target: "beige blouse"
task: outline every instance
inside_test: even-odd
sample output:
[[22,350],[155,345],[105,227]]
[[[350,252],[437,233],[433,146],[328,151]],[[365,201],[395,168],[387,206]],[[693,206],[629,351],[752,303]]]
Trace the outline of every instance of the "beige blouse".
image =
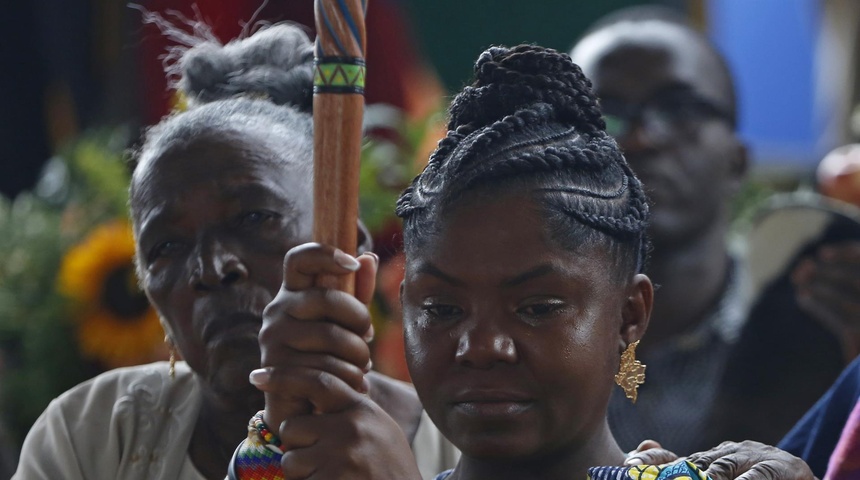
[[[177,362],[175,379],[170,379],[166,361],[109,371],[66,392],[51,403],[35,423],[24,442],[18,469],[13,479],[124,480],[205,480],[190,461],[188,448],[202,398],[197,378],[185,362]],[[455,448],[443,438],[424,412],[412,446],[423,477],[432,478],[437,473],[454,466],[459,455]]]

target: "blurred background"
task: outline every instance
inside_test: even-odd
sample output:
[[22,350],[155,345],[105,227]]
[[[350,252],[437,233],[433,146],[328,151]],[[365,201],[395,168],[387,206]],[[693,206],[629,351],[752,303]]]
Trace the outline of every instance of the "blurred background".
[[[170,43],[155,26],[142,24],[140,7],[178,23],[180,18],[202,18],[225,41],[262,22],[295,21],[313,28],[313,0],[197,0],[139,0],[136,7],[112,0],[31,0],[5,3],[0,18],[0,91],[5,93],[0,110],[0,400],[3,425],[0,441],[10,459],[33,420],[53,397],[81,381],[107,369],[165,358],[162,330],[137,285],[131,261],[134,247],[126,218],[127,152],[144,130],[178,105],[163,72],[162,59]],[[739,219],[770,192],[817,188],[815,172],[822,157],[834,147],[860,141],[860,82],[857,51],[860,3],[855,0],[667,0],[663,1],[591,0],[371,0],[368,15],[368,127],[372,139],[363,152],[362,211],[385,263],[374,308],[380,334],[375,347],[379,370],[405,379],[396,304],[399,281],[398,225],[391,212],[397,193],[419,169],[441,134],[442,109],[449,95],[470,77],[473,58],[488,45],[532,42],[567,51],[591,22],[617,8],[641,4],[659,4],[679,10],[710,36],[728,58],[739,88],[741,136],[749,143],[754,163],[752,180],[737,202]],[[852,195],[860,191],[855,171]]]

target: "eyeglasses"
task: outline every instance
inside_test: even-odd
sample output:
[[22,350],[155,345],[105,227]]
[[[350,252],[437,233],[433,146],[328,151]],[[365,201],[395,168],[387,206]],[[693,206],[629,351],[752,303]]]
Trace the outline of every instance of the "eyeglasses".
[[611,98],[600,101],[606,126],[606,132],[617,139],[629,134],[637,123],[652,142],[659,143],[670,142],[682,136],[692,136],[706,119],[718,119],[734,126],[734,117],[728,111],[698,94],[689,88],[674,88],[664,91],[643,102],[630,103]]

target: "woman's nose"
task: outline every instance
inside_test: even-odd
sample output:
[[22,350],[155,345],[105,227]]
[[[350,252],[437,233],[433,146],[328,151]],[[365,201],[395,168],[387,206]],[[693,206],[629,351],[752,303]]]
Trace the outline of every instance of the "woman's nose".
[[225,246],[222,242],[215,240],[200,243],[196,257],[196,263],[193,267],[190,282],[196,291],[211,291],[231,286],[248,279],[248,270],[238,255]]
[[469,321],[460,335],[458,346],[455,356],[457,362],[462,365],[480,369],[488,369],[499,363],[513,364],[517,362],[517,353],[514,339],[491,319],[485,320],[474,319]]

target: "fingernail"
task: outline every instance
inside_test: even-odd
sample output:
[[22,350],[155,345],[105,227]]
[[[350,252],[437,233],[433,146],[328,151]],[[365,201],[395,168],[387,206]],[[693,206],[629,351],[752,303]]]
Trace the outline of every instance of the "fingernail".
[[363,370],[364,373],[367,373],[372,370],[373,364],[372,358],[371,360],[369,360]]
[[362,378],[361,392],[359,393],[368,394],[370,390],[370,384],[368,379],[366,376]]
[[367,343],[368,343],[372,342],[375,336],[375,330],[372,324],[371,324],[367,331],[365,333],[363,337],[363,340]]
[[365,254],[370,256],[374,259],[376,264],[379,265],[379,256],[373,252],[372,252],[368,251],[370,252],[365,252]]
[[352,271],[356,271],[360,268],[360,264],[355,258],[339,249],[336,249],[334,252],[333,257],[336,263],[346,269]]
[[249,382],[256,386],[264,386],[268,384],[271,377],[271,373],[270,369],[266,368],[260,368],[252,371],[249,375]]
[[625,465],[634,466],[639,466],[644,464],[644,463],[641,458],[636,457],[632,457],[625,460]]

